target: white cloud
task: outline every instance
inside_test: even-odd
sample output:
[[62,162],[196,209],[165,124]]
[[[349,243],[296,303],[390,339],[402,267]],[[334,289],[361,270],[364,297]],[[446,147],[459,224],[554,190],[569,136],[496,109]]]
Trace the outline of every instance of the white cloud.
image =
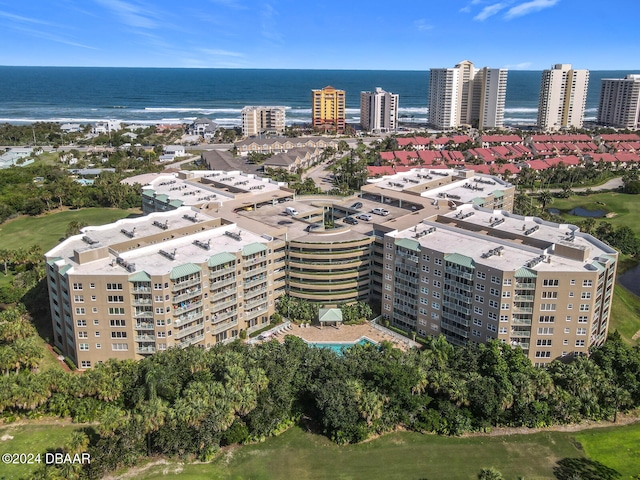
[[219,56],[232,57],[242,57],[246,56],[242,53],[240,52],[235,52],[226,50],[218,49],[201,49],[202,52],[209,55]]
[[0,16],[8,19],[14,21],[22,23],[28,23],[44,25],[52,25],[51,23],[38,19],[21,16],[9,13],[4,11],[0,11]]
[[474,20],[483,21],[492,16],[496,14],[500,11],[507,7],[507,4],[503,3],[497,3],[484,7],[481,12],[477,14],[474,18]]
[[156,27],[156,23],[151,17],[155,16],[151,11],[133,3],[122,1],[124,0],[97,0],[97,2],[108,8],[121,19],[123,23],[129,26],[137,28],[146,28],[150,29]]
[[536,12],[556,5],[560,0],[531,0],[531,1],[520,4],[509,9],[505,15],[505,19],[510,19],[526,15],[530,13]]
[[415,21],[414,20],[414,24],[418,31],[426,31],[434,29],[433,25],[429,24],[425,19],[419,19]]

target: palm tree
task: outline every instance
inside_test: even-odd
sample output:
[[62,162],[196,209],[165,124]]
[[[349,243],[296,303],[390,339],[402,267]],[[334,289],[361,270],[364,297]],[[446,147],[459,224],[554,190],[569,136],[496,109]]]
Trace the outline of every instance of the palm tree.
[[548,190],[544,190],[539,193],[538,197],[538,201],[541,205],[542,211],[546,213],[546,207],[552,203],[553,201],[553,197],[549,191]]

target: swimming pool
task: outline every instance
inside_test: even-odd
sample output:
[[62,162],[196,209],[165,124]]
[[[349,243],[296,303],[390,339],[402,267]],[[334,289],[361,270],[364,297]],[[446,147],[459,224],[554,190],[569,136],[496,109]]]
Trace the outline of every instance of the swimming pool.
[[332,350],[337,353],[341,353],[344,348],[348,348],[357,345],[367,345],[365,344],[377,345],[377,343],[365,337],[361,337],[361,338],[354,342],[307,342],[309,346],[320,348],[327,348]]

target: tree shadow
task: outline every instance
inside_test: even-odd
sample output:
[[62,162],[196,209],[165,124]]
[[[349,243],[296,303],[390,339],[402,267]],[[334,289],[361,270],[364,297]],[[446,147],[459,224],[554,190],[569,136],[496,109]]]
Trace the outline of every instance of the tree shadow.
[[597,461],[585,458],[565,458],[557,462],[553,470],[555,477],[559,480],[614,480],[620,478],[621,474],[617,471]]

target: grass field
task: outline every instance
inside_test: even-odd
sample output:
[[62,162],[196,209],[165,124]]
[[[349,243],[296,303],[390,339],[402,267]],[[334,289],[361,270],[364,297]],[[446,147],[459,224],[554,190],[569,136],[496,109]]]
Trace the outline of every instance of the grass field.
[[147,474],[135,477],[150,480],[169,478],[188,479],[292,479],[310,480],[331,479],[443,479],[476,479],[481,468],[495,466],[508,480],[523,476],[528,480],[553,478],[553,467],[558,460],[567,457],[583,457],[582,452],[577,449],[569,434],[553,432],[509,436],[453,438],[407,432],[393,433],[360,445],[337,446],[324,437],[307,433],[297,427],[261,444],[244,446],[224,454],[212,464],[190,464],[152,467]]
[[637,344],[637,340],[632,340],[633,335],[640,330],[640,298],[629,291],[619,284],[615,285],[611,311],[609,331],[617,330],[625,342],[629,344]]
[[84,222],[90,225],[101,225],[113,222],[131,215],[136,215],[142,213],[137,209],[125,210],[109,208],[87,208],[78,210],[70,210],[47,214],[37,217],[23,217],[4,223],[0,225],[0,244],[7,249],[16,249],[20,247],[27,247],[34,244],[40,245],[45,252],[57,244],[64,236],[68,223],[72,221]]
[[581,445],[587,457],[600,462],[622,474],[623,479],[640,474],[640,424],[634,424],[625,426],[591,430],[577,433],[574,436]]
[[[63,446],[72,433],[80,427],[76,425],[25,425],[21,426],[9,426],[0,428],[0,455],[7,453],[43,454],[49,449],[55,449]],[[31,473],[38,469],[39,464],[20,465],[0,463],[0,479],[12,479],[29,478]]]
[[582,207],[592,211],[599,210],[603,210],[617,214],[611,218],[596,219],[597,222],[604,220],[615,226],[629,226],[640,237],[640,230],[640,196],[614,192],[605,192],[603,193],[596,193],[586,196],[574,195],[567,199],[554,198],[553,203],[548,207],[557,209],[562,212],[562,216],[567,222],[575,224],[583,221],[584,217],[569,215],[568,212],[576,207]]

